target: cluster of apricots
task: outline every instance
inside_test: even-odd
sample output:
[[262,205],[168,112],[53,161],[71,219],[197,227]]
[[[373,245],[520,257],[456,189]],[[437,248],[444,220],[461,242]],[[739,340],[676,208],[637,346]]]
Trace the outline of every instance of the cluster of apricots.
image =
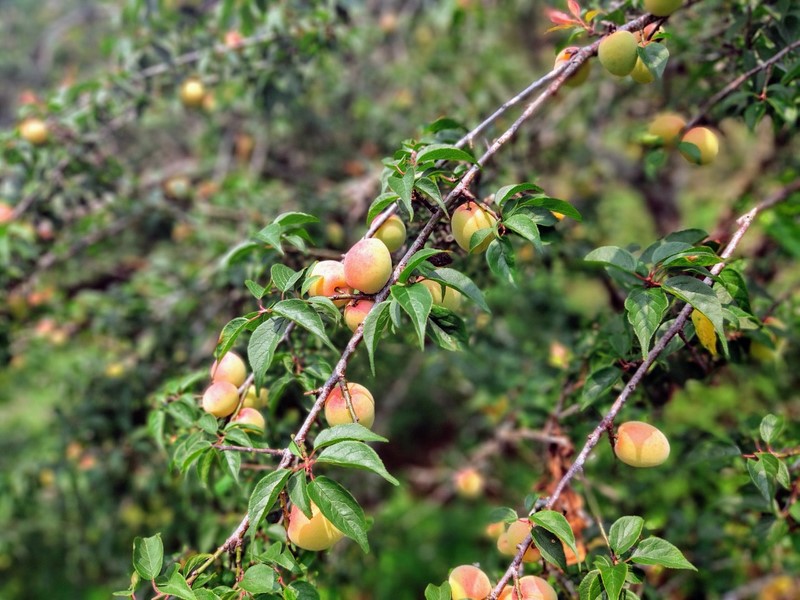
[[249,386],[240,404],[240,393],[239,389],[247,379],[247,368],[243,359],[236,353],[229,351],[220,360],[213,363],[210,370],[212,382],[204,392],[201,401],[203,409],[208,413],[218,418],[224,418],[231,417],[230,422],[239,424],[244,430],[256,433],[264,432],[266,423],[264,418],[258,407],[267,403],[267,390],[262,390],[257,396],[255,386]]
[[679,147],[680,154],[689,162],[698,165],[705,165],[713,162],[719,151],[719,142],[715,133],[707,127],[693,127],[684,132],[686,126],[686,122],[681,115],[674,113],[661,113],[655,117],[648,126],[648,134],[654,137],[658,143],[667,148],[672,148],[682,143],[692,144],[696,148],[696,152],[689,151],[684,147]]
[[[479,568],[472,565],[461,565],[452,570],[448,579],[453,600],[481,600],[489,596],[493,588],[487,575]],[[523,576],[517,582],[506,585],[498,597],[499,600],[557,600],[557,594],[547,581],[537,576]]]

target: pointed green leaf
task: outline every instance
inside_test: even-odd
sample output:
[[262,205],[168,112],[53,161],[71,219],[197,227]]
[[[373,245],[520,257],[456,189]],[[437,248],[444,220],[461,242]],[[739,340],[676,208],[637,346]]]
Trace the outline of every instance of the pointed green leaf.
[[291,227],[311,223],[315,223],[319,222],[319,218],[311,214],[299,212],[285,212],[275,218],[274,223],[284,227]]
[[163,543],[159,533],[154,536],[145,538],[139,537],[135,537],[133,545],[133,565],[136,572],[145,580],[152,580],[156,578],[161,570],[163,562]]
[[308,302],[300,299],[289,299],[278,302],[271,307],[272,312],[297,323],[299,325],[318,337],[330,348],[335,351],[336,349],[328,337],[325,331],[324,325],[319,315]]
[[394,485],[399,485],[399,481],[389,474],[380,458],[374,450],[363,442],[355,441],[342,441],[326,448],[317,456],[316,464],[328,464],[371,471],[379,475]]
[[650,341],[657,330],[668,308],[669,304],[665,293],[659,288],[634,288],[625,300],[625,308],[627,312],[627,317],[635,332],[639,341],[643,358],[647,356],[650,346]]
[[638,56],[656,79],[662,79],[669,57],[669,51],[665,44],[657,43],[652,43],[637,47]]
[[503,225],[508,229],[517,233],[524,238],[533,243],[537,250],[541,252],[542,248],[541,239],[537,225],[531,217],[525,214],[516,214],[503,221]]
[[432,144],[427,146],[418,152],[416,158],[417,164],[428,162],[441,160],[467,162],[472,164],[476,162],[475,158],[468,152],[449,144]]
[[717,296],[711,288],[701,280],[686,276],[674,276],[664,281],[662,287],[667,292],[686,302],[703,314],[711,321],[726,354],[728,353],[727,340],[725,336],[722,307]]
[[389,315],[390,302],[384,301],[373,306],[363,322],[363,337],[368,354],[372,374],[375,374],[374,354],[381,336],[388,323]]
[[540,551],[543,558],[547,561],[566,571],[567,567],[566,560],[562,544],[555,535],[543,528],[539,527],[534,527],[531,532],[532,538],[536,546]]
[[578,589],[580,600],[595,600],[603,595],[603,587],[601,583],[600,571],[596,569],[588,572],[581,582]]
[[766,502],[771,502],[775,495],[776,491],[776,478],[777,470],[773,464],[762,455],[758,460],[748,459],[746,464],[749,475],[754,484],[759,491]]
[[433,200],[440,209],[446,210],[444,202],[437,184],[431,179],[427,177],[421,177],[415,181],[415,188]]
[[619,381],[622,375],[622,371],[618,367],[608,366],[599,369],[591,373],[587,378],[583,388],[581,406],[582,410],[610,391],[613,386]]
[[237,317],[227,323],[220,334],[217,347],[214,354],[217,359],[223,356],[232,348],[240,334],[245,330],[250,320],[244,317]]
[[268,290],[254,281],[247,279],[245,281],[245,285],[251,293],[256,299],[260,299],[266,294]]
[[304,470],[299,470],[292,474],[288,481],[287,488],[289,497],[292,503],[300,509],[306,517],[311,518],[312,514],[307,488],[306,474]]
[[424,349],[425,330],[427,325],[427,319],[433,304],[432,297],[429,290],[424,286],[409,286],[393,285],[390,290],[392,297],[410,317],[418,337],[421,349]]
[[609,542],[612,550],[619,556],[623,554],[633,546],[640,537],[644,524],[644,520],[638,516],[623,516],[612,524],[609,531]]
[[264,377],[272,362],[276,348],[280,342],[288,325],[288,321],[282,318],[271,318],[257,327],[250,338],[248,346],[248,360],[253,371],[256,386],[260,388],[264,385]]
[[542,510],[531,515],[530,518],[533,523],[549,531],[554,534],[571,549],[576,556],[578,555],[574,534],[569,524],[563,514],[559,512],[551,510]]
[[[503,238],[493,240],[487,249],[486,254],[486,259],[491,271],[497,278],[510,284],[516,287],[514,279],[515,271],[515,262],[513,249],[508,239]],[[472,236],[474,237],[481,232],[477,232]]]
[[398,283],[404,284],[408,279],[416,268],[426,261],[429,258],[438,254],[443,254],[442,250],[430,248],[423,248],[415,253],[409,260],[406,266],[401,273],[398,279]]
[[272,264],[271,271],[271,277],[272,281],[281,292],[286,292],[293,288],[303,275],[303,271],[296,272],[292,269],[280,263]]
[[719,282],[722,284],[732,297],[738,306],[740,308],[748,313],[753,313],[750,303],[750,299],[748,289],[744,279],[739,271],[729,266],[722,270],[718,277]]
[[411,166],[407,166],[407,170],[402,176],[397,174],[390,176],[387,181],[389,186],[399,197],[405,210],[409,216],[413,216],[414,212],[411,202],[414,184],[415,172]]
[[581,213],[571,204],[563,200],[544,196],[539,196],[525,201],[525,206],[532,206],[544,208],[552,212],[557,212],[578,222],[582,221]]
[[629,252],[621,248],[613,246],[605,246],[596,249],[585,256],[584,260],[588,262],[594,262],[603,264],[607,266],[616,268],[629,273],[636,273],[638,262],[636,258]]
[[281,233],[283,232],[283,228],[278,223],[271,223],[258,232],[255,236],[256,239],[270,246],[282,255],[285,253],[281,246]]
[[367,524],[363,511],[360,506],[350,493],[338,483],[324,476],[318,476],[308,485],[308,493],[313,502],[317,505],[324,516],[336,527],[346,535],[357,542],[364,552],[369,552],[369,546],[367,536]]
[[698,570],[688,561],[687,561],[679,549],[667,541],[657,537],[649,537],[639,543],[631,557],[632,561],[638,564],[661,565],[668,568]]
[[327,428],[318,434],[314,441],[314,449],[319,450],[327,446],[347,440],[369,442],[388,442],[388,439],[373,432],[369,429],[357,423],[348,423]]
[[242,579],[239,583],[239,587],[244,590],[253,594],[266,593],[273,591],[275,584],[275,578],[276,574],[274,570],[265,564],[255,564],[246,570]]
[[643,261],[646,253],[650,261],[653,265],[657,265],[666,259],[692,247],[692,245],[688,243],[680,241],[673,241],[669,242],[664,240],[660,240],[642,254],[641,260]]
[[175,567],[165,580],[159,580],[157,584],[160,591],[166,594],[171,595],[184,600],[196,600],[196,596],[187,583],[183,575]]
[[496,205],[501,207],[508,200],[517,194],[523,192],[529,192],[540,193],[543,191],[541,187],[531,183],[521,183],[519,184],[514,184],[502,187],[495,194],[494,200]]
[[783,429],[784,425],[784,418],[771,414],[767,414],[762,420],[760,424],[760,436],[766,444],[770,445],[777,441],[778,437]]
[[624,586],[628,570],[628,564],[623,562],[611,567],[600,567],[600,575],[607,595],[609,600],[618,600]]
[[254,536],[258,527],[265,514],[272,508],[290,475],[292,471],[285,469],[279,469],[268,474],[257,483],[250,497],[248,505],[248,517],[250,521],[250,532]]
[[229,452],[223,452],[223,460],[228,471],[236,482],[238,482],[239,473],[241,466],[241,453],[228,451]]
[[449,582],[445,582],[440,586],[436,586],[433,584],[427,584],[425,591],[425,600],[451,600],[452,594]]
[[426,276],[430,279],[442,282],[459,291],[475,303],[480,308],[486,312],[491,312],[481,291],[471,279],[459,271],[451,268],[439,268]]
[[379,214],[385,209],[399,200],[399,196],[393,192],[385,192],[377,197],[372,203],[368,211],[367,218],[367,223],[371,223],[375,218]]

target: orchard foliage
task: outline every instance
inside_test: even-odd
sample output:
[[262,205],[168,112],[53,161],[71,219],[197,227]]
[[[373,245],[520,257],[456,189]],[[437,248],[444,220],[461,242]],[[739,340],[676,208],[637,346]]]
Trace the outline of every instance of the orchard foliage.
[[[458,0],[423,2],[118,0],[95,9],[67,1],[64,16],[15,52],[37,56],[35,76],[13,72],[13,57],[0,65],[16,87],[0,138],[0,427],[4,432],[0,508],[0,593],[3,597],[262,598],[519,598],[790,597],[800,583],[798,376],[800,325],[797,137],[800,10],[794,3],[709,0],[541,3]],[[10,27],[27,28],[23,1],[0,9]],[[91,22],[93,53],[62,31]]]

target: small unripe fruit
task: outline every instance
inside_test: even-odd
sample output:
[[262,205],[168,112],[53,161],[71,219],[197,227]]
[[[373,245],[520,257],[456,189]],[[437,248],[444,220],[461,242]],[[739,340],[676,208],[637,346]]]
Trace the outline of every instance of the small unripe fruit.
[[644,9],[648,12],[656,16],[663,17],[671,15],[674,12],[681,7],[683,0],[644,0]]
[[504,533],[505,524],[502,522],[495,522],[487,525],[484,531],[484,533],[488,538],[492,539],[496,539]]
[[690,143],[696,146],[699,152],[699,159],[683,149],[680,149],[681,154],[688,162],[699,165],[705,165],[711,163],[717,155],[719,150],[719,146],[717,137],[710,129],[703,127],[695,127],[686,132],[681,140],[682,143]]
[[655,77],[645,64],[638,56],[634,67],[630,74],[631,78],[636,82],[642,84],[647,84],[652,83],[655,79]]
[[226,417],[230,415],[235,411],[239,401],[239,396],[237,387],[226,381],[218,381],[211,384],[206,390],[203,395],[202,402],[202,406],[205,411],[217,417]]
[[[325,260],[316,263],[306,277],[319,277],[308,286],[308,293],[310,297],[319,296],[331,297],[336,295],[352,293],[352,289],[346,284],[345,277],[344,265],[341,261]],[[341,307],[347,304],[348,300],[344,299],[334,301],[334,304]]]
[[363,321],[374,305],[374,302],[369,300],[359,299],[350,302],[344,309],[344,320],[348,328],[353,332],[355,332],[357,328]]
[[519,595],[513,585],[507,585],[503,590],[497,600],[558,600],[558,597],[554,589],[542,578],[535,576],[524,576],[519,579],[519,589],[522,595]]
[[450,574],[448,580],[451,590],[452,600],[482,600],[491,593],[492,589],[491,583],[486,574],[480,569],[471,565],[462,565],[453,569]]
[[373,238],[359,240],[345,255],[344,264],[344,270],[345,280],[349,286],[368,294],[374,294],[381,290],[389,280],[392,272],[392,260],[387,246],[380,240]]
[[220,361],[216,361],[211,365],[210,374],[213,382],[223,381],[228,382],[237,387],[242,385],[245,381],[247,377],[247,368],[245,363],[239,355],[229,350]]
[[[519,544],[531,533],[531,523],[525,519],[520,519],[510,524],[507,530],[498,537],[497,546],[499,552],[504,555],[509,556],[513,556],[517,554]],[[531,563],[536,562],[540,559],[541,555],[538,549],[535,545],[530,545],[523,556],[523,562]]]
[[180,89],[180,98],[185,107],[196,108],[202,105],[205,95],[205,88],[202,82],[197,78],[190,78],[184,81]]
[[636,64],[637,58],[637,45],[635,37],[631,32],[619,30],[603,39],[600,44],[598,50],[598,56],[599,60],[605,69],[614,75],[623,77],[631,73]]
[[648,133],[659,138],[662,144],[669,146],[675,145],[678,141],[678,137],[686,124],[684,118],[675,113],[663,113],[656,116],[650,124],[648,128]]
[[459,495],[466,498],[474,498],[480,495],[483,491],[485,482],[483,476],[477,469],[471,467],[467,467],[457,471],[454,475],[455,488]]
[[186,200],[190,198],[192,190],[191,180],[185,176],[174,176],[166,180],[162,186],[165,194],[168,198],[176,200]]
[[0,224],[4,224],[10,222],[12,219],[14,210],[12,206],[4,202],[0,202]]
[[391,215],[376,231],[373,237],[383,242],[390,252],[394,252],[402,247],[406,238],[406,228],[402,219],[396,215]]
[[327,550],[345,535],[331,523],[319,510],[315,504],[311,503],[312,516],[310,520],[297,506],[292,506],[288,522],[287,535],[290,541],[298,547],[307,550],[316,551]]
[[[372,426],[374,422],[375,413],[374,398],[367,388],[357,383],[347,383],[347,387],[350,397],[352,408],[358,423],[368,428]],[[347,403],[340,386],[336,385],[329,394],[325,402],[325,417],[329,426],[354,423],[353,416],[348,408]]]
[[[565,85],[571,87],[575,87],[579,86],[585,82],[589,75],[591,70],[591,63],[587,60],[565,81]],[[576,46],[570,46],[562,50],[556,57],[554,64],[554,69],[556,69],[565,63],[570,61],[573,56],[581,49]]]
[[260,408],[268,406],[269,392],[266,388],[262,388],[257,396],[256,393],[256,389],[254,385],[250,385],[247,390],[243,403],[243,407],[250,408]]
[[224,39],[224,43],[227,48],[232,49],[236,49],[240,47],[243,41],[243,37],[238,31],[234,30],[230,30],[225,33]]
[[254,408],[243,407],[239,411],[229,422],[239,424],[242,429],[249,432],[261,433],[264,431],[266,424],[265,419],[260,411]]
[[49,134],[47,124],[41,119],[33,117],[26,119],[20,124],[19,129],[21,137],[33,145],[41,145],[48,141]]
[[450,287],[444,286],[437,281],[424,279],[419,282],[428,289],[432,296],[433,304],[455,311],[459,309],[461,305],[463,296],[460,291]]
[[659,465],[666,461],[669,456],[670,450],[669,442],[662,432],[648,423],[636,421],[630,421],[620,425],[617,430],[617,438],[614,448],[617,457],[623,462],[634,467],[650,467]]
[[[484,229],[490,229],[494,227],[497,220],[493,215],[485,210],[475,202],[469,201],[455,209],[451,218],[451,227],[452,233],[457,243],[462,249],[469,251],[470,247],[470,241],[473,234]],[[471,251],[474,253],[484,252],[494,238],[494,235],[489,235],[476,247]]]

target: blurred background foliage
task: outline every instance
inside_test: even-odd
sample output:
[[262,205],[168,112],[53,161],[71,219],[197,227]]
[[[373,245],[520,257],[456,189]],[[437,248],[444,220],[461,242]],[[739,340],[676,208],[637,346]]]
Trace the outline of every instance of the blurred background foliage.
[[[439,116],[449,116],[471,127],[549,68],[557,50],[568,42],[564,33],[545,34],[544,3],[516,0],[234,2],[11,0],[0,4],[0,122],[3,126],[0,198],[29,208],[0,228],[0,598],[102,598],[127,585],[133,536],[161,532],[168,552],[209,551],[231,532],[246,505],[246,492],[223,476],[209,490],[173,469],[145,426],[164,381],[207,370],[222,325],[255,307],[242,281],[264,279],[275,253],[232,253],[280,212],[302,209],[322,219],[312,232],[317,248],[339,254],[363,233],[367,206],[379,191],[380,160]],[[476,192],[483,197],[507,182],[532,181],[580,208],[585,221],[556,226],[543,255],[519,246],[517,289],[492,280],[482,258],[457,258],[458,266],[486,288],[492,316],[465,309],[471,323],[469,352],[417,351],[407,338],[384,341],[373,381],[364,354],[352,366],[352,379],[367,382],[377,400],[376,429],[391,440],[378,451],[402,485],[394,489],[370,476],[344,478],[374,521],[369,556],[348,541],[316,559],[324,598],[420,598],[426,583],[441,582],[457,564],[478,562],[496,575],[507,563],[483,531],[493,506],[522,509],[523,498],[548,481],[553,448],[524,434],[541,431],[559,402],[559,432],[579,446],[599,419],[605,402],[577,411],[588,354],[620,315],[620,295],[604,272],[581,262],[587,251],[604,244],[641,247],[678,228],[699,227],[724,240],[737,214],[798,174],[797,77],[782,81],[760,115],[747,114],[748,98],[732,98],[706,116],[721,132],[723,150],[716,164],[700,169],[640,144],[648,119],[664,108],[693,116],[711,93],[797,36],[800,19],[790,4],[711,0],[674,15],[667,27],[671,57],[663,82],[644,87],[594,71],[584,87],[562,91],[483,174]],[[680,547],[699,572],[651,572],[645,597],[716,598],[734,588],[772,599],[800,569],[797,510],[781,520],[750,483],[741,454],[755,451],[759,421],[770,412],[786,418],[783,447],[798,443],[800,339],[800,225],[797,199],[764,216],[743,243],[741,263],[758,317],[774,317],[772,336],[733,338],[730,362],[683,353],[656,367],[623,416],[656,422],[673,442],[673,458],[661,469],[632,471],[614,462],[607,443],[598,447],[577,487],[606,526],[620,515],[641,514],[650,530]],[[271,409],[285,438],[299,420],[307,399],[291,387]],[[28,114],[51,118],[51,141],[39,150],[21,142],[14,128]],[[452,475],[468,464],[482,470],[487,488],[477,499],[457,496]],[[200,110],[182,107],[176,89],[189,76],[201,76],[210,93]],[[228,29],[264,39],[235,51],[217,52]],[[596,524],[582,533],[590,552],[604,549]],[[295,269],[323,255],[313,252],[284,258]],[[771,84],[761,75],[741,88],[752,96]],[[485,134],[488,140],[511,122],[506,117]],[[199,61],[174,61],[196,51]]]

